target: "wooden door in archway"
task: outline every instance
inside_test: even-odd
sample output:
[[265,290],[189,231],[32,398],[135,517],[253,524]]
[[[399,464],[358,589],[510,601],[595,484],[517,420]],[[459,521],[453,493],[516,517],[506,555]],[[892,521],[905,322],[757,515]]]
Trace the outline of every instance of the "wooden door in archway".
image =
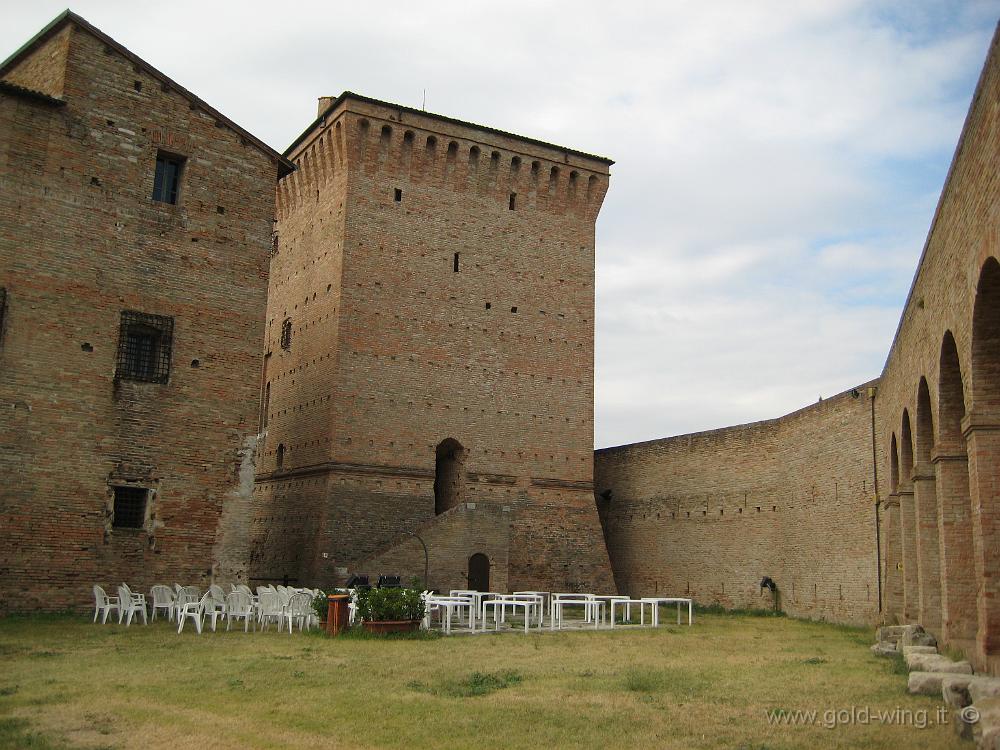
[[468,588],[472,590],[485,592],[489,591],[490,579],[490,565],[489,558],[484,554],[480,553],[476,553],[469,558],[468,567]]

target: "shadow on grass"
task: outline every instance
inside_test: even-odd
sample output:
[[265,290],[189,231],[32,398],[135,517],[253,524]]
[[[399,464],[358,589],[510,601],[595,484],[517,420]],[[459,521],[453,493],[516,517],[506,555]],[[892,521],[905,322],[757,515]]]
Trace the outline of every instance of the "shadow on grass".
[[411,681],[406,686],[413,690],[441,696],[462,698],[482,696],[519,684],[523,678],[517,671],[507,670],[493,673],[474,672],[464,678],[458,679],[442,680],[436,685],[431,685],[418,681]]
[[[371,633],[359,626],[354,626],[343,631],[337,636],[331,637],[348,640],[398,641],[431,641],[441,639],[444,635],[438,631],[428,630],[417,630],[412,632],[381,634]],[[312,637],[327,638],[325,630],[317,629],[307,631],[308,635]]]
[[907,665],[903,656],[901,653],[897,653],[889,655],[889,670],[891,674],[902,675],[907,676],[909,672]]
[[677,697],[692,698],[705,694],[711,687],[711,680],[703,674],[693,674],[682,670],[668,669],[633,668],[626,671],[623,680],[623,686],[626,691],[646,694],[661,693],[668,693]]
[[30,724],[26,720],[15,718],[0,718],[0,748],[30,748],[34,750],[57,750],[66,746],[62,743],[58,743],[40,733],[30,730]]

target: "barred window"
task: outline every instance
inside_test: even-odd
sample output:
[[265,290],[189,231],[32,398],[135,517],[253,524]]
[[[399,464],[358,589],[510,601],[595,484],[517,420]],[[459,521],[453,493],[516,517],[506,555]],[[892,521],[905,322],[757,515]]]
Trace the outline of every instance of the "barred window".
[[292,323],[290,318],[286,318],[283,322],[280,340],[280,347],[285,350],[290,350],[292,331]]
[[112,525],[116,528],[141,528],[145,526],[146,505],[149,491],[145,488],[121,486],[113,486],[114,496],[114,507]]
[[117,358],[116,378],[157,383],[167,383],[169,377],[172,341],[173,318],[132,311],[122,311]]
[[154,201],[176,204],[178,199],[179,185],[181,173],[185,158],[160,151],[157,156],[152,197]]

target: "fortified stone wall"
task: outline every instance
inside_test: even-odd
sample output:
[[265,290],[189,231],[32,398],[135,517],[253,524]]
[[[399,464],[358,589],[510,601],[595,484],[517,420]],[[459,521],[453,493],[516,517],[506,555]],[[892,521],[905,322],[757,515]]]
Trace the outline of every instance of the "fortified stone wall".
[[772,598],[758,586],[765,575],[773,578],[779,589],[781,609],[790,614],[842,622],[873,622],[878,611],[873,459],[872,455],[873,381],[778,419],[596,451],[595,485],[618,589],[632,596],[691,596],[700,604],[719,604],[728,608],[771,608]]
[[[91,602],[94,582],[110,587],[125,580],[141,591],[156,583],[245,579],[249,553],[246,516],[252,489],[252,461],[272,206],[278,154],[248,140],[252,138],[77,17],[67,14],[38,45],[0,71],[4,79],[59,99],[55,101],[0,83],[0,398],[0,610],[59,609]],[[173,318],[169,376],[165,383],[116,378],[123,309]],[[162,148],[185,159],[177,205],[151,200],[157,154]],[[148,490],[144,522],[135,529],[114,524],[114,485]]]

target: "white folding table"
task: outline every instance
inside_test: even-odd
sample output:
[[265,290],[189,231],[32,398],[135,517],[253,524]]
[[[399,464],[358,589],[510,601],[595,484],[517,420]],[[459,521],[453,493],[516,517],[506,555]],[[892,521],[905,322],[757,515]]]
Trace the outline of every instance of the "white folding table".
[[488,606],[493,606],[494,610],[494,618],[496,630],[499,630],[505,608],[509,606],[516,610],[517,607],[524,607],[524,611],[525,633],[527,634],[531,625],[531,608],[540,606],[537,599],[516,599],[505,596],[502,598],[490,599],[486,599],[482,602],[483,610],[483,631],[485,632],[487,628],[486,611]]
[[550,616],[550,629],[561,629],[563,620],[563,606],[583,605],[585,613],[585,622],[589,622],[592,616],[595,630],[597,629],[602,618],[604,602],[591,597],[570,598],[565,595],[553,600],[553,610]]
[[691,626],[693,619],[693,600],[690,598],[666,597],[643,597],[641,601],[652,604],[652,623],[654,627],[659,625],[658,605],[675,603],[677,606],[677,624],[681,625],[681,608],[682,604],[687,604],[688,610],[688,625]]

